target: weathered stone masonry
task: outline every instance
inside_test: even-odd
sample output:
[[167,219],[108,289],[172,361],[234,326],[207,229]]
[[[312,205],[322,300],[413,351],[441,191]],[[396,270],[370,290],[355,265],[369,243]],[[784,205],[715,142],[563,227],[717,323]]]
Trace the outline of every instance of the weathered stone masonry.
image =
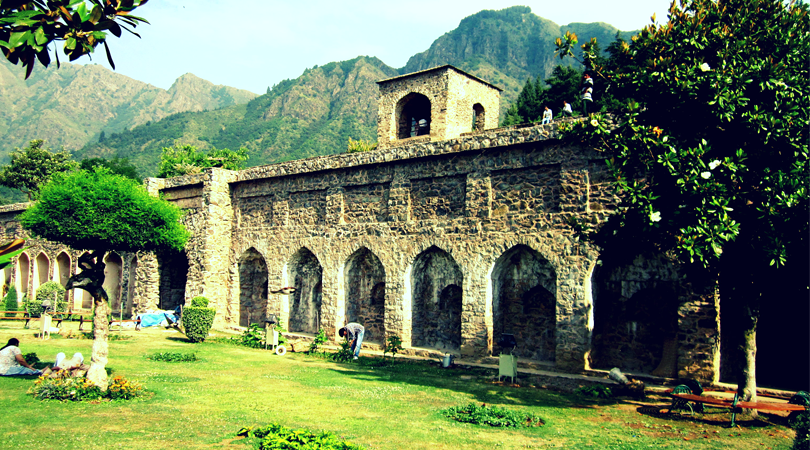
[[[717,380],[717,302],[713,287],[695,286],[683,278],[677,265],[661,255],[640,256],[622,267],[602,267],[598,250],[577,237],[573,222],[604,222],[616,205],[600,153],[563,144],[558,139],[557,124],[492,130],[497,118],[497,88],[447,66],[381,82],[379,131],[380,151],[335,155],[252,168],[237,172],[211,168],[200,174],[168,179],[147,179],[147,188],[185,209],[184,223],[193,235],[183,254],[138,255],[122,272],[133,274],[134,285],[127,290],[134,311],[185,303],[198,294],[208,297],[217,309],[216,327],[236,327],[262,322],[267,314],[277,314],[292,333],[313,334],[322,327],[333,340],[346,321],[365,323],[370,344],[381,343],[386,335],[398,334],[406,346],[459,352],[464,355],[497,355],[500,334],[515,334],[518,355],[568,371],[614,367],[669,376],[695,376],[707,381]],[[430,134],[421,135],[409,126],[426,114]],[[283,286],[295,286],[298,291],[288,297],[268,293]]]

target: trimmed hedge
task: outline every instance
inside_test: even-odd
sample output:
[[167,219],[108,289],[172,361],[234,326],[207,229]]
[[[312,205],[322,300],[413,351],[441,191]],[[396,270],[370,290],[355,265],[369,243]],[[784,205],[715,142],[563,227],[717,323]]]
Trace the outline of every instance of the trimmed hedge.
[[212,326],[216,312],[215,308],[207,308],[208,300],[204,297],[196,297],[192,299],[191,306],[183,308],[182,320],[182,324],[185,330],[186,336],[193,342],[204,342]]
[[[55,281],[48,281],[36,289],[36,299],[26,298],[23,303],[24,307],[27,307],[32,317],[40,317],[44,309],[42,306],[43,301],[47,300],[51,302],[51,308],[56,307],[58,311],[67,311],[67,303],[64,299],[65,288]],[[53,304],[54,294],[55,292],[57,300],[56,305]]]
[[[12,285],[9,289],[6,295],[4,300],[5,306],[5,311],[15,311],[19,308],[17,292],[16,287]],[[5,316],[10,317],[14,315],[14,314],[10,313]]]

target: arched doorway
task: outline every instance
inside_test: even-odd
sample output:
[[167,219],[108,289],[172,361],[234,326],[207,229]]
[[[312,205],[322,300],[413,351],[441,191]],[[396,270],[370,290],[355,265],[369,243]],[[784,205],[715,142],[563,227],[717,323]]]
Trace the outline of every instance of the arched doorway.
[[347,322],[356,322],[362,324],[366,330],[364,340],[370,342],[383,342],[385,338],[384,321],[385,279],[385,271],[379,259],[364,246],[351,255],[347,261],[344,280],[345,304],[345,316]]
[[185,291],[189,267],[188,259],[184,252],[165,252],[158,254],[159,291],[159,302],[158,307],[163,310],[173,310],[185,303]]
[[268,290],[268,271],[265,259],[256,249],[250,248],[240,257],[238,265],[239,273],[239,316],[238,321],[240,326],[247,327],[252,323],[257,323],[262,327],[267,314]]
[[485,108],[479,103],[473,104],[473,118],[472,131],[483,131],[485,128]]
[[31,297],[36,297],[36,290],[43,284],[49,280],[50,268],[50,260],[44,252],[40,252],[35,259],[34,264],[34,272],[33,287],[34,293]]
[[16,288],[18,293],[18,297],[22,302],[22,296],[28,294],[28,290],[30,266],[30,259],[26,253],[23,253],[18,256],[17,265]]
[[109,303],[112,311],[120,312],[121,308],[121,286],[123,278],[123,260],[118,254],[111,252],[106,255],[104,261],[105,263],[103,288],[107,294]]
[[71,275],[71,260],[68,254],[63,251],[58,254],[56,260],[56,264],[54,270],[53,280],[57,282],[64,287]]
[[414,261],[411,278],[412,282],[412,346],[429,347],[450,350],[459,350],[461,343],[461,314],[463,275],[457,263],[447,252],[433,245],[418,255]]
[[321,326],[322,273],[322,267],[316,256],[308,248],[301,248],[293,257],[290,263],[289,279],[293,281],[293,285],[297,290],[290,296],[290,310],[289,331],[316,334]]
[[416,136],[430,135],[431,129],[431,104],[429,99],[424,95],[416,93],[410,93],[401,99],[394,110],[397,118],[397,139],[403,139]]
[[503,334],[513,334],[517,343],[515,351],[519,356],[536,360],[553,362],[556,358],[556,273],[552,265],[536,251],[525,245],[518,245],[505,252],[496,262],[492,273],[493,295],[493,326],[494,342],[498,342]]

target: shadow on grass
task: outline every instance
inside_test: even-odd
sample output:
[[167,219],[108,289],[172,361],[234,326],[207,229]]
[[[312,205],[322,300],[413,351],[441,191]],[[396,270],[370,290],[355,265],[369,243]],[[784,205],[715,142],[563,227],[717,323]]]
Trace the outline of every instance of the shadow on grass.
[[[727,408],[706,408],[704,413],[695,412],[691,413],[685,410],[675,409],[669,412],[670,404],[653,406],[640,404],[636,410],[640,415],[673,422],[698,424],[715,427],[730,428],[731,422],[731,411]],[[737,414],[735,424],[743,428],[749,429],[766,428],[775,425],[790,427],[786,417],[774,414],[760,412],[758,418],[753,418],[747,415]],[[632,402],[626,402],[630,404],[639,404]]]

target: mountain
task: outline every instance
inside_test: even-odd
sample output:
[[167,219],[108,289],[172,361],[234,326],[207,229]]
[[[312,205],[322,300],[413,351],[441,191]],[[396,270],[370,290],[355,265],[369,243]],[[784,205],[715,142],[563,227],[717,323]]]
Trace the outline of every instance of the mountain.
[[604,23],[558,25],[534,14],[524,5],[498,11],[486,10],[463,19],[457,28],[438,38],[426,51],[411,57],[404,68],[393,69],[376,58],[363,56],[350,60],[307,69],[299,78],[278,83],[268,94],[260,96],[243,105],[235,105],[211,111],[180,113],[107,136],[103,142],[92,142],[76,153],[82,157],[129,157],[143,174],[155,174],[162,147],[183,143],[193,144],[201,148],[247,148],[250,152],[249,166],[346,151],[347,138],[375,140],[378,80],[450,63],[502,88],[501,106],[504,111],[513,102],[528,77],[548,77],[559,60],[554,53],[554,40],[567,31],[575,32],[582,43],[594,36],[606,47],[620,31]]
[[38,67],[28,80],[24,80],[24,70],[2,59],[0,66],[0,107],[5,112],[0,117],[0,159],[4,159],[14,147],[24,147],[32,139],[45,139],[52,148],[64,147],[70,150],[84,147],[90,140],[97,140],[101,132],[107,134],[127,130],[137,125],[158,120],[182,111],[205,111],[248,102],[258,95],[227,86],[216,86],[191,74],[182,75],[167,91],[116,73],[97,65],[76,65],[64,63],[57,69],[55,65],[46,68]]

